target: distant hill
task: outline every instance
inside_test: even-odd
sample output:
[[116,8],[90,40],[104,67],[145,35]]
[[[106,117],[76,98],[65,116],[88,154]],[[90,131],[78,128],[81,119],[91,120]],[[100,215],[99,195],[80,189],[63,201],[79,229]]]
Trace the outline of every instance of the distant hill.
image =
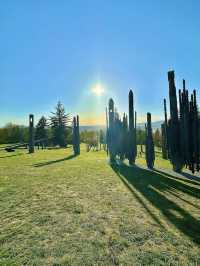
[[[163,123],[162,119],[161,121],[158,121],[152,122],[152,127],[154,130],[158,128],[159,130],[161,128],[161,124]],[[138,127],[142,129],[146,128],[145,127],[145,123],[138,123],[137,126]]]
[[[80,132],[87,130],[88,131],[99,131],[101,129],[105,130],[107,128],[103,125],[89,125],[85,126],[80,126]],[[154,130],[158,128],[159,130],[161,127],[161,123],[162,125],[163,121],[154,121],[156,122],[152,122],[152,127]],[[145,123],[138,123],[137,126],[139,128],[144,129],[145,127]]]
[[103,125],[89,125],[85,126],[80,126],[80,132],[87,130],[88,131],[99,131],[101,129],[105,130],[107,128]]

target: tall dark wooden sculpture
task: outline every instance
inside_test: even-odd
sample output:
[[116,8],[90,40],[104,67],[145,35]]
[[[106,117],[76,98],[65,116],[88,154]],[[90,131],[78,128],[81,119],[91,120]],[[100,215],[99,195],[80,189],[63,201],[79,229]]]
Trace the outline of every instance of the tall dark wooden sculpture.
[[108,110],[108,119],[107,116],[107,110],[106,108],[107,134],[107,142],[108,152],[110,157],[110,161],[115,162],[118,158],[121,162],[125,159],[129,159],[129,164],[132,165],[135,163],[135,159],[137,154],[136,135],[137,112],[134,113],[133,93],[130,89],[129,96],[129,124],[128,121],[128,116],[124,113],[122,120],[119,114],[114,106],[114,102],[111,98],[109,101]]
[[168,72],[169,88],[170,110],[170,118],[167,122],[165,117],[165,124],[167,124],[167,134],[164,135],[163,138],[167,137],[167,151],[174,170],[180,172],[185,165],[193,173],[200,170],[200,115],[198,109],[196,97],[196,90],[194,90],[189,100],[189,94],[186,88],[185,80],[183,80],[183,91],[179,90],[179,110],[177,105],[176,90],[174,79],[174,71]]
[[108,117],[107,106],[106,108],[106,151],[108,157]]
[[161,126],[162,138],[162,155],[163,159],[168,159],[169,156],[168,151],[168,140],[167,136],[168,132],[168,125],[167,114],[166,99],[164,99],[164,118],[165,118],[164,122]]
[[134,120],[134,103],[133,94],[132,90],[130,90],[129,95],[129,139],[128,152],[128,156],[129,164],[132,165],[135,163],[136,155],[136,124],[135,126],[136,120]]
[[80,140],[79,125],[79,117],[77,114],[77,116],[73,118],[73,146],[74,154],[75,156],[80,155]]
[[169,133],[169,141],[170,149],[169,151],[170,155],[170,159],[172,163],[174,171],[180,172],[182,169],[184,164],[182,159],[181,152],[180,133],[180,128],[179,124],[178,111],[177,100],[175,83],[174,78],[175,78],[174,71],[169,71],[168,73],[169,89],[170,109]]
[[152,133],[151,118],[151,114],[149,113],[147,113],[147,117],[146,134],[146,160],[147,166],[148,168],[153,169],[154,166],[155,156],[154,146]]
[[115,159],[116,154],[115,139],[115,131],[114,122],[115,116],[114,107],[114,103],[113,99],[111,99],[109,100],[108,113],[108,141],[107,146],[108,144],[108,149],[110,157],[110,161],[113,162]]
[[134,140],[135,154],[135,159],[137,156],[137,113],[135,110],[135,119],[134,124],[135,122],[134,127]]
[[34,116],[35,115],[31,114],[29,116],[29,153],[34,153]]

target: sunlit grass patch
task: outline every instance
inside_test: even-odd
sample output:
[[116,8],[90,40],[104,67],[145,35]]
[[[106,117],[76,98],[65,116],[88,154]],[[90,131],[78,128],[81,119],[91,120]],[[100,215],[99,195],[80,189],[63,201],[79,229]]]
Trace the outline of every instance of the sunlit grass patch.
[[[0,170],[0,265],[189,265],[198,265],[200,261],[200,216],[199,212],[200,200],[200,183],[181,177],[173,177],[173,173],[168,174],[156,171],[149,171],[141,167],[115,166],[111,167],[104,151],[87,153],[83,144],[81,155],[73,158],[71,149],[40,150],[31,155],[22,150],[12,153],[0,152]],[[158,154],[155,167],[171,169],[169,161],[163,160]],[[137,158],[137,165],[143,167],[145,163],[144,156]]]

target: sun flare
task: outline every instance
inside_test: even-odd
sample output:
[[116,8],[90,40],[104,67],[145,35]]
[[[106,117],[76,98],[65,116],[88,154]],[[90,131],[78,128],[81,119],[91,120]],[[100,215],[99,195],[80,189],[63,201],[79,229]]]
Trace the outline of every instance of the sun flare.
[[97,85],[92,88],[92,91],[95,95],[100,96],[104,93],[105,90],[104,89],[100,84]]

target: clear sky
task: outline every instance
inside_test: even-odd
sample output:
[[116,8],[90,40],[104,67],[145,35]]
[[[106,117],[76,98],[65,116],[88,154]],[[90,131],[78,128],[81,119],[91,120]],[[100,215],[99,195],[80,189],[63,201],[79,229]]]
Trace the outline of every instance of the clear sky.
[[[185,78],[188,86],[193,89],[200,87],[200,1],[169,0],[165,1],[137,0],[78,0],[28,0],[2,0],[0,4],[0,110],[0,127],[9,121],[26,124],[29,113],[33,113],[38,117],[43,114],[48,116],[59,99],[65,106],[67,112],[73,114],[80,114],[82,124],[104,124],[104,110],[109,98],[113,97],[120,112],[127,111],[127,98],[129,87],[133,88],[139,120],[143,120],[147,111],[151,111],[153,120],[161,120],[163,111],[162,104],[163,97],[168,96],[167,71],[172,68],[176,71],[177,87],[181,87],[181,79]],[[98,84],[105,90],[100,97],[91,91]]]

